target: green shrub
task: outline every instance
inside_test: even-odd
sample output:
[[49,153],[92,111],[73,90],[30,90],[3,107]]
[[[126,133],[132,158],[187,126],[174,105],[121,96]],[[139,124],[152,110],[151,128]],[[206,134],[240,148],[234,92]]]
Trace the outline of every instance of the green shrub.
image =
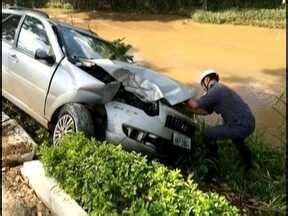
[[69,10],[73,10],[74,9],[72,4],[70,3],[65,3],[63,6],[64,9]]
[[124,38],[120,38],[122,39],[116,39],[112,41],[113,50],[114,52],[114,58],[119,60],[129,62],[133,62],[133,57],[132,55],[128,55],[128,51],[133,47],[129,44],[127,44],[124,42]]
[[263,27],[276,28],[285,28],[285,16],[286,10],[284,9],[239,9],[235,8],[233,9],[219,10],[215,11],[211,11],[197,10],[193,12],[191,16],[194,21],[206,23],[222,24],[227,23],[227,24],[246,25],[251,25]]
[[259,166],[253,170],[255,171],[248,176],[242,173],[239,155],[232,143],[219,143],[223,147],[220,150],[220,159],[219,174],[225,177],[229,183],[229,186],[237,193],[246,193],[262,204],[266,211],[270,210],[271,214],[279,213],[284,214],[285,210],[285,203],[286,199],[285,190],[285,146],[271,146],[274,144],[265,143],[263,136],[258,130],[253,135],[248,138],[247,142],[253,154],[254,160],[257,164]]
[[[195,135],[194,149],[177,167],[181,169],[184,176],[192,176],[195,181],[203,182],[202,181],[208,173],[208,167],[213,166],[217,171],[217,176],[222,178],[222,183],[227,183],[228,188],[235,193],[244,204],[242,206],[248,208],[250,207],[245,205],[247,197],[253,198],[253,199],[257,205],[262,207],[253,210],[256,215],[261,215],[264,213],[267,215],[273,215],[277,214],[284,215],[286,206],[285,183],[285,147],[286,141],[284,141],[282,135],[278,138],[283,141],[283,143],[276,145],[272,143],[266,143],[262,131],[256,130],[246,141],[251,150],[256,167],[248,174],[244,172],[243,165],[237,150],[230,140],[226,140],[218,142],[219,150],[219,160],[215,163],[205,157],[207,149],[200,132],[207,126],[201,119],[198,119],[199,123],[198,125],[199,129]],[[226,189],[220,189],[221,193],[227,193]],[[281,101],[283,107],[285,101]],[[281,130],[285,131],[285,125]],[[279,99],[284,100],[281,95]],[[282,111],[278,111],[282,114]],[[232,202],[234,202],[232,197]]]
[[48,2],[46,3],[46,7],[50,8],[48,7],[53,8],[62,8],[63,6],[64,5],[60,2]]
[[179,170],[170,170],[160,163],[153,161],[149,161],[145,158],[133,152],[131,153],[125,151],[119,146],[87,139],[81,134],[64,137],[60,144],[54,147],[43,146],[40,151],[41,156],[47,173],[55,178],[66,192],[72,196],[90,215],[116,215],[120,214],[133,215],[238,215],[238,209],[228,203],[225,198],[214,193],[203,193],[197,189],[197,185],[191,180],[184,180]]

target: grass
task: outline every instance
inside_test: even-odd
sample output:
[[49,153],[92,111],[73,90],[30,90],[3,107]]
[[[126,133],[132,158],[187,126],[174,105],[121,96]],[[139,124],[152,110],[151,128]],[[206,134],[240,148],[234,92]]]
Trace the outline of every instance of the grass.
[[265,143],[260,132],[257,132],[249,138],[248,143],[253,153],[255,162],[259,167],[250,174],[246,176],[241,170],[238,155],[236,149],[228,143],[221,143],[223,147],[220,153],[219,174],[227,179],[228,184],[232,190],[240,194],[243,193],[248,195],[252,199],[247,201],[259,203],[262,211],[255,209],[260,213],[264,212],[277,213],[281,212],[284,213],[285,207],[285,155],[284,146],[278,147],[274,147],[270,144]]
[[223,24],[247,25],[272,28],[285,28],[286,24],[285,20],[286,18],[286,12],[285,8],[271,9],[257,9],[259,8],[251,9],[239,9],[236,8],[232,9],[226,9],[214,11],[196,10],[191,13],[191,17],[194,21],[202,23]]
[[[191,176],[198,181],[200,185],[204,177],[208,174],[207,171],[208,166],[214,166],[218,169],[217,176],[223,181],[215,187],[208,185],[209,190],[214,190],[218,191],[222,194],[226,193],[227,197],[233,204],[243,208],[251,213],[258,215],[271,215],[278,214],[283,215],[286,207],[285,202],[286,198],[285,191],[285,152],[286,140],[282,139],[281,145],[274,145],[271,143],[266,143],[264,139],[263,132],[256,130],[246,141],[252,152],[256,168],[249,173],[245,173],[243,164],[235,147],[231,141],[222,141],[218,143],[219,147],[219,161],[215,164],[205,158],[206,149],[201,136],[201,132],[206,126],[203,121],[199,126],[199,131],[196,138],[196,145],[193,153],[183,160],[178,167],[181,168],[182,172],[187,177]],[[207,191],[207,184],[203,183],[201,187]],[[285,131],[285,125],[278,129]]]

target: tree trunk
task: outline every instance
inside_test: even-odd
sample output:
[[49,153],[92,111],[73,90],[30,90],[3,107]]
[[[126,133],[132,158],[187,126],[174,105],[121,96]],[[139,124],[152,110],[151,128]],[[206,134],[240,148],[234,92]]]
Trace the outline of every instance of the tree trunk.
[[209,0],[203,0],[202,7],[202,9],[207,10],[208,9],[208,5],[207,1]]

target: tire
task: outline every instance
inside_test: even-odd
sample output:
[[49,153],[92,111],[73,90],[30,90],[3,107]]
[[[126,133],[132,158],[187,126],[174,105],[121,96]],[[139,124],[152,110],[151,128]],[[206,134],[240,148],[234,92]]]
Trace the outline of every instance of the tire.
[[63,136],[63,135],[68,134],[79,132],[83,132],[85,135],[89,136],[93,136],[94,134],[94,126],[92,117],[90,113],[86,108],[86,107],[82,105],[77,103],[72,103],[74,104],[67,104],[62,107],[57,117],[57,121],[54,128],[53,133],[53,144],[57,144]]

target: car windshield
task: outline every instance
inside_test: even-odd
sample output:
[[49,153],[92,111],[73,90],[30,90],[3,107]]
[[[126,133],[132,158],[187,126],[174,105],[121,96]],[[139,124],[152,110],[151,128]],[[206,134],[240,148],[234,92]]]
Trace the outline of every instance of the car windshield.
[[114,58],[115,52],[112,45],[102,40],[84,33],[83,33],[72,28],[61,26],[60,29],[61,33],[62,33],[65,44],[66,51],[69,57],[73,59],[93,59]]

